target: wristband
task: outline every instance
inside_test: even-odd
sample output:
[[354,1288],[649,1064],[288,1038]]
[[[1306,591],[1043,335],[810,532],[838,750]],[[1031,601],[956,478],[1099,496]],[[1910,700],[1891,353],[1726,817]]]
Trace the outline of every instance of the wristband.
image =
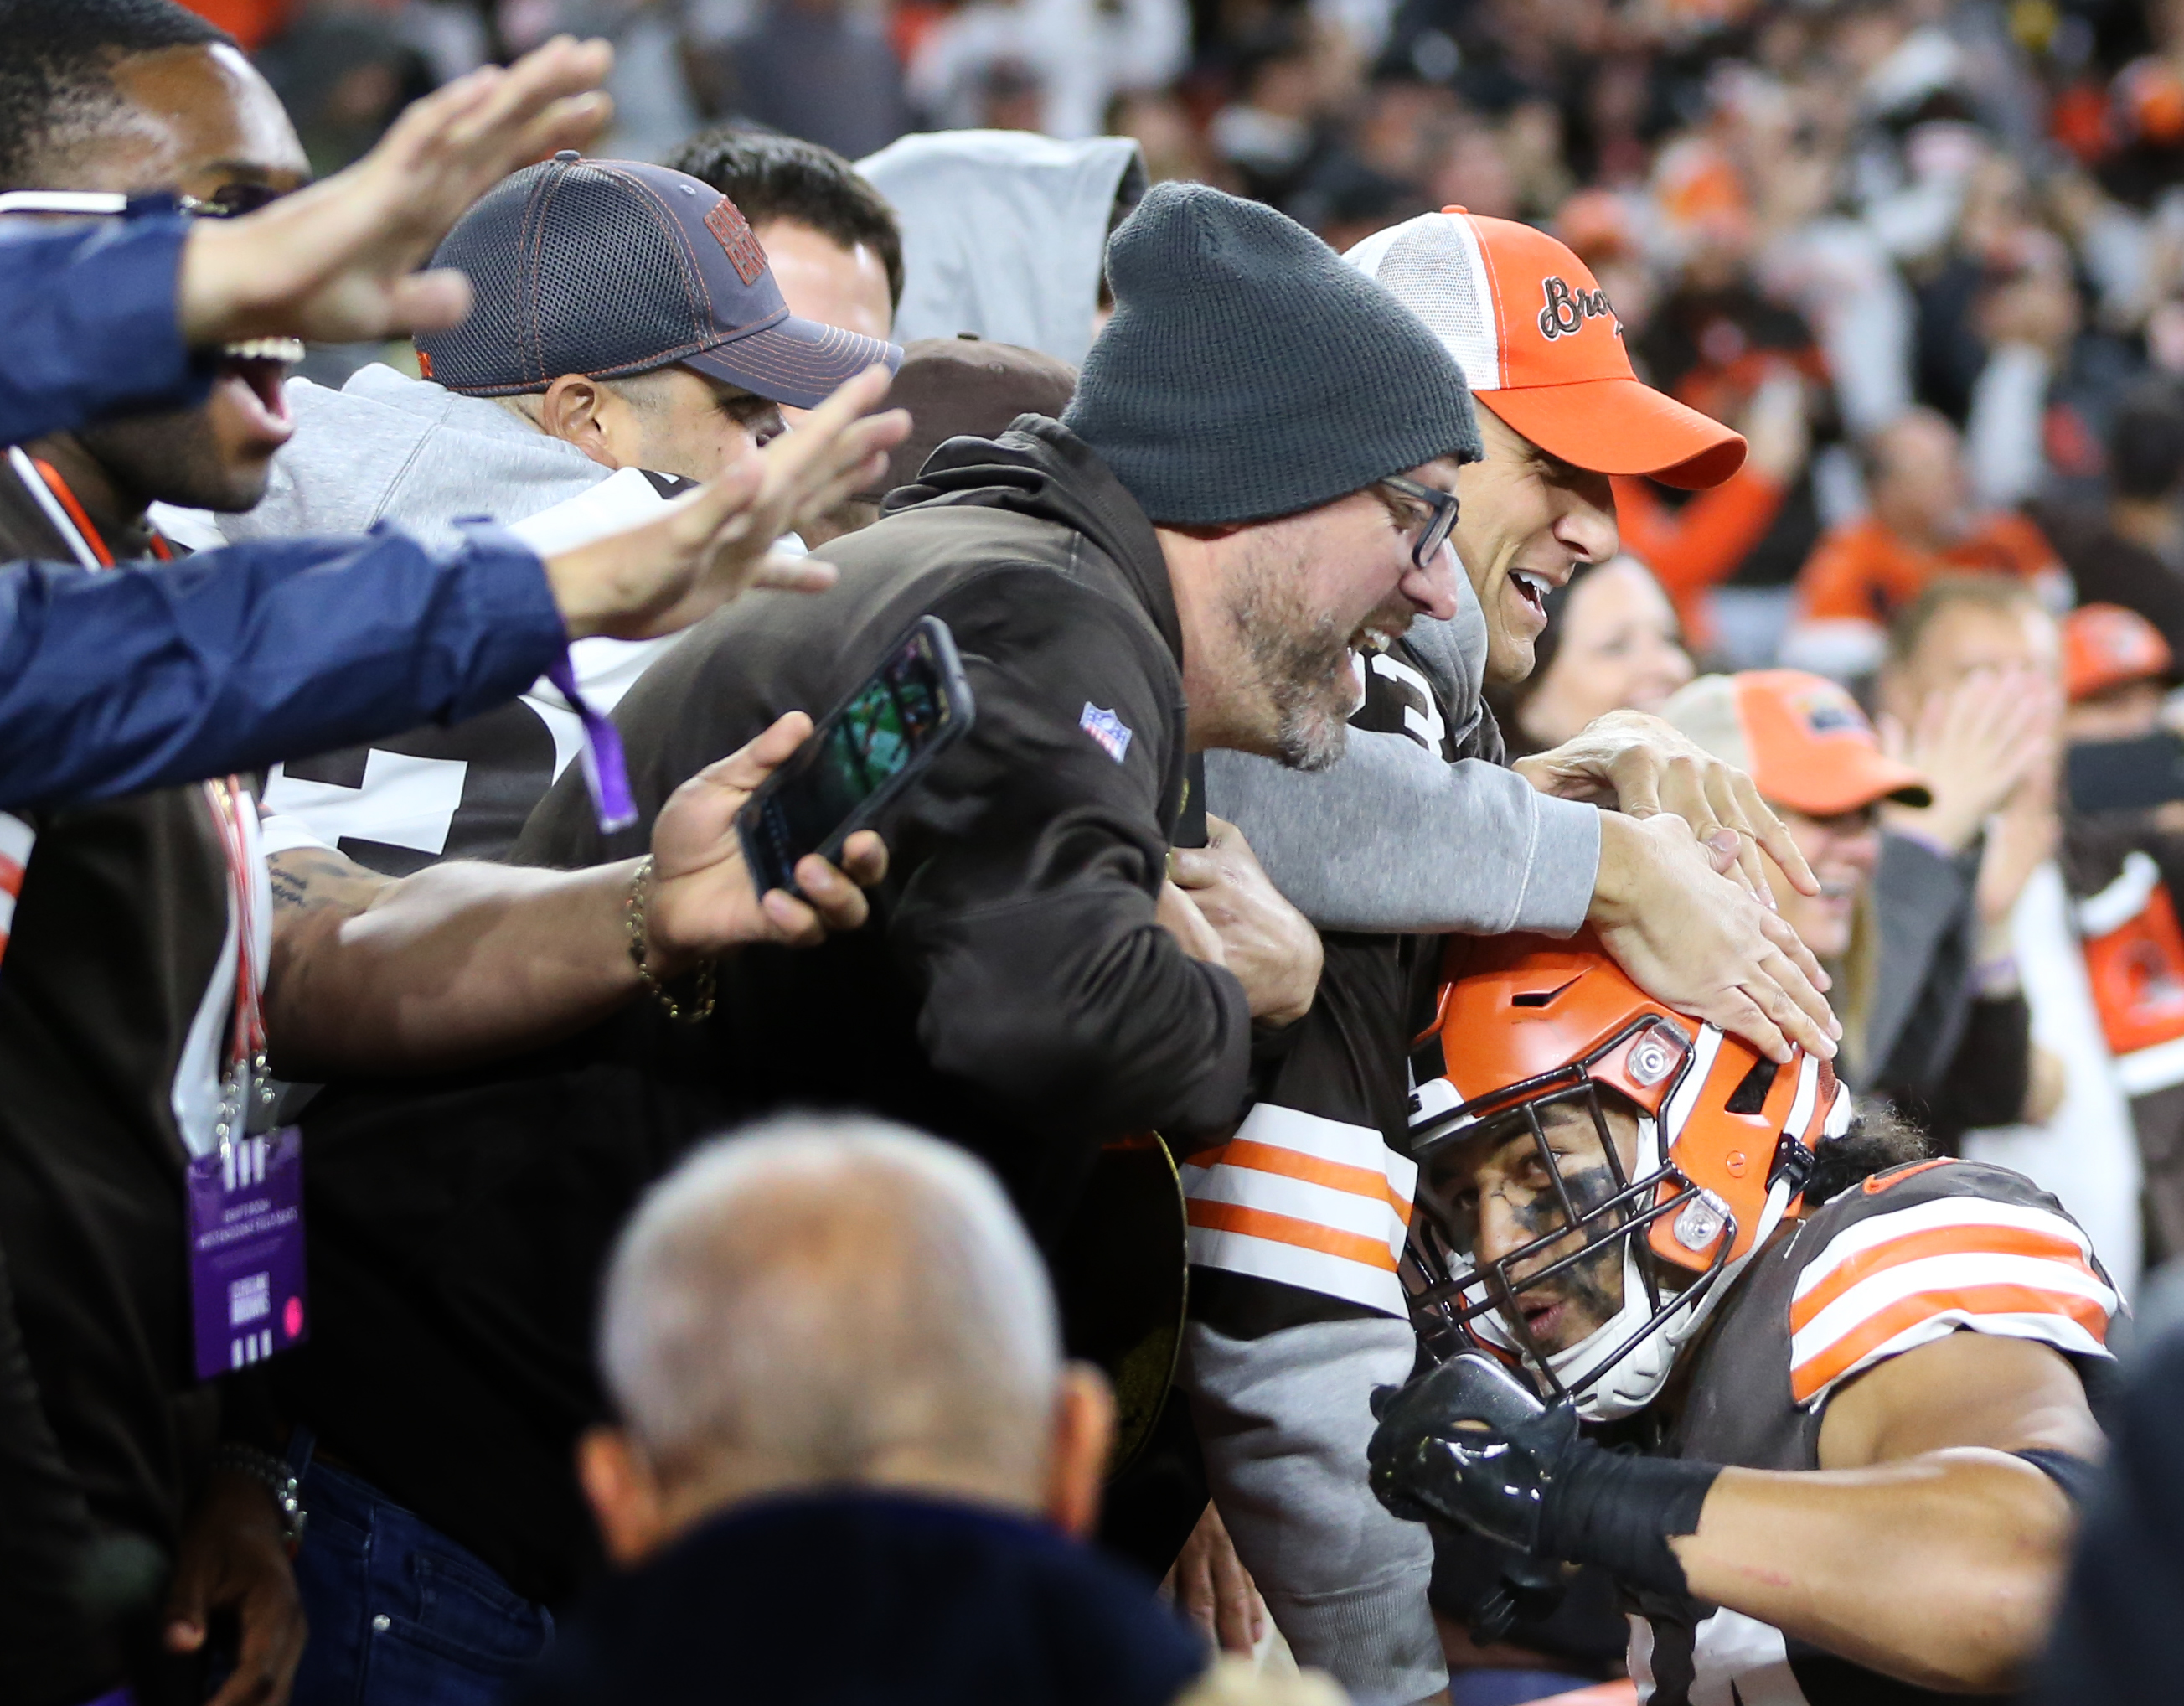
[[1557,1485],[1542,1508],[1541,1549],[1555,1558],[1600,1565],[1632,1587],[1680,1597],[1689,1592],[1683,1565],[1669,1543],[1671,1537],[1696,1532],[1708,1492],[1721,1471],[1721,1464],[1624,1454],[1581,1439],[1574,1441],[1557,1467]]
[[2099,1467],[2084,1459],[2052,1448],[2035,1447],[2011,1453],[2043,1471],[2067,1497],[2075,1508],[2083,1510],[2098,1480]]
[[270,1493],[281,1519],[284,1542],[292,1558],[299,1547],[308,1525],[308,1514],[301,1500],[301,1480],[285,1460],[249,1446],[230,1442],[216,1447],[212,1459],[212,1469],[238,1474],[261,1483]]

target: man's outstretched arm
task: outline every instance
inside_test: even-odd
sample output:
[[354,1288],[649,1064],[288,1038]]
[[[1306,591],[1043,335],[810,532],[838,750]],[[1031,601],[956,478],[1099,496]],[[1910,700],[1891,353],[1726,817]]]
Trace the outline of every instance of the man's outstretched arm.
[[811,719],[792,712],[747,746],[686,782],[661,811],[652,837],[653,870],[640,885],[637,860],[569,873],[452,861],[398,879],[378,877],[328,849],[292,850],[271,858],[276,919],[265,1012],[275,1070],[292,1078],[401,1073],[455,1066],[543,1045],[598,1021],[645,986],[632,945],[630,916],[634,892],[647,971],[669,984],[705,962],[755,943],[810,945],[828,929],[855,929],[867,916],[862,889],[884,875],[886,850],[869,832],[852,838],[841,871],[810,855],[796,868],[808,904],[779,890],[759,895],[744,866],[733,820],[745,798],[811,733]]

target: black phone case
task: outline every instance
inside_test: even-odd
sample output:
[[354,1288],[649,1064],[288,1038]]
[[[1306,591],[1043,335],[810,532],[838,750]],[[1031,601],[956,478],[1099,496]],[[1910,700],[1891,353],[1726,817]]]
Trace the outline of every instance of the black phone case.
[[2073,808],[2086,813],[2150,809],[2184,797],[2184,743],[2164,731],[2120,740],[2081,743],[2070,748],[2066,757],[2067,791]]
[[[872,827],[883,812],[940,755],[964,735],[975,719],[976,707],[951,633],[943,620],[929,615],[921,617],[886,648],[875,672],[848,694],[819,722],[799,753],[823,739],[876,677],[878,671],[921,632],[928,638],[940,670],[942,690],[949,708],[948,725],[909,765],[861,804],[814,851],[836,864],[848,838],[860,829]],[[736,825],[747,866],[760,894],[777,887],[798,895],[792,871],[777,871],[758,827],[767,801],[783,783],[788,767],[785,764],[756,789],[737,814]]]

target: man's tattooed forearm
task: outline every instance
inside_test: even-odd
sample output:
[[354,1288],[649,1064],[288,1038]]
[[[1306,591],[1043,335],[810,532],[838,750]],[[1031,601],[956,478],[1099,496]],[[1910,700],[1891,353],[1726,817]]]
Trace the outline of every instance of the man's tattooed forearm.
[[300,849],[277,854],[268,861],[269,878],[276,913],[307,912],[331,908],[351,913],[361,912],[394,880],[364,868],[339,853],[324,850]]

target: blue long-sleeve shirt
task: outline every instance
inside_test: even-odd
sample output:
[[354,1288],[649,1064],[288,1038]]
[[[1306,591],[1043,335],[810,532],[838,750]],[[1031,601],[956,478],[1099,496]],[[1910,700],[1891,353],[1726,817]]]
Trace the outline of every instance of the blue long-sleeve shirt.
[[214,373],[210,364],[193,359],[181,339],[176,294],[181,252],[191,221],[185,215],[161,213],[56,226],[25,220],[0,220],[0,444],[9,444],[129,411],[190,407],[206,396]]
[[538,557],[509,536],[479,527],[456,550],[437,554],[385,527],[367,537],[271,541],[235,545],[171,564],[93,573],[53,563],[20,562],[0,567],[0,810],[117,795],[236,772],[369,740],[432,721],[455,722],[515,697],[563,652],[567,636]]

